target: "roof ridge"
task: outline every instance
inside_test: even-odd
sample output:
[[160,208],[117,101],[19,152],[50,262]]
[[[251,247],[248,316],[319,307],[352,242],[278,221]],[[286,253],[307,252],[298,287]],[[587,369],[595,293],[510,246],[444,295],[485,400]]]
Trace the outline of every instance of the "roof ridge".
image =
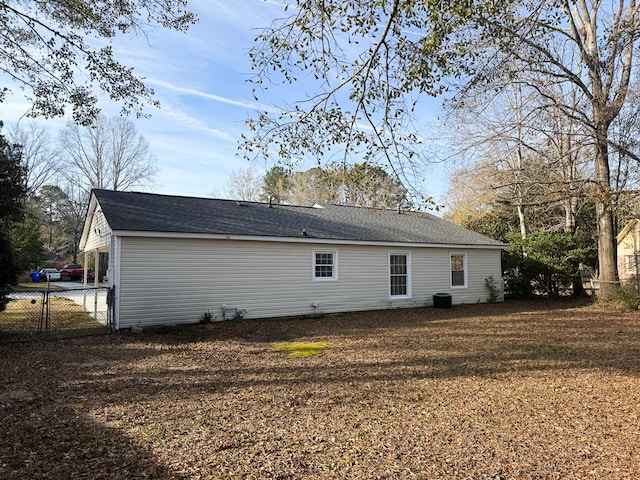
[[[151,196],[171,198],[178,198],[192,200],[194,199],[227,202],[243,203],[275,207],[318,208],[313,205],[318,205],[322,207],[332,207],[349,208],[372,211],[397,212],[397,208],[372,206],[352,205],[344,205],[332,203],[324,203],[316,202],[312,205],[299,205],[284,203],[271,203],[259,201],[237,199],[210,197],[206,197],[176,194],[168,194],[152,192],[146,192],[129,190],[92,189],[95,192],[105,192],[108,194],[116,193],[117,194],[130,194]],[[406,209],[402,209],[402,212],[418,213],[432,215],[428,212],[424,212],[419,210]]]
[[312,205],[302,205],[280,204],[248,200],[223,198],[207,197],[187,195],[168,194],[152,192],[145,192],[128,190],[93,189],[92,192],[103,192],[107,194],[130,194],[170,198],[193,200],[201,200],[225,202],[243,203],[276,207],[314,208]]

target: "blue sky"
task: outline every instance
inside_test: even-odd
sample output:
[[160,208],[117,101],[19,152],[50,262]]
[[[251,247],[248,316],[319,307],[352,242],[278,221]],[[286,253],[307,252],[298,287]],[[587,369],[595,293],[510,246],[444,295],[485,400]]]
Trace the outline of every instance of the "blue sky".
[[[257,107],[276,107],[283,99],[271,97],[260,98],[261,106],[253,100],[251,85],[246,82],[250,75],[250,63],[248,52],[256,35],[274,19],[284,15],[281,2],[258,0],[192,0],[189,7],[199,15],[199,22],[186,33],[155,29],[151,31],[148,39],[128,38],[113,45],[118,57],[123,63],[134,67],[136,73],[146,78],[162,105],[160,109],[148,107],[149,119],[132,119],[140,133],[145,136],[156,158],[159,169],[152,191],[169,194],[225,197],[230,173],[250,164],[238,155],[237,141],[245,130],[244,122]],[[0,118],[8,126],[18,121],[27,122],[31,119],[20,119],[29,107],[23,98],[17,95],[0,105]],[[443,168],[435,166],[428,169],[423,193],[437,196],[446,190]],[[53,136],[64,125],[65,119],[42,121]],[[438,103],[431,102],[425,109],[425,123],[433,120]],[[104,103],[100,105],[108,116],[118,114],[118,107]],[[259,162],[252,165],[260,173],[272,165]],[[301,165],[302,170],[311,165]]]

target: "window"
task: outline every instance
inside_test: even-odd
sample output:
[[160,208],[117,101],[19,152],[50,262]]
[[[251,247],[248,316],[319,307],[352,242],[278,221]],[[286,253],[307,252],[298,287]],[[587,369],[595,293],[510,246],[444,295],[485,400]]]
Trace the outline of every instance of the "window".
[[450,258],[451,270],[451,287],[466,287],[466,255],[462,254],[451,254]]
[[410,297],[410,270],[409,255],[405,254],[389,254],[390,297]]
[[329,281],[337,279],[337,251],[313,251],[313,277],[314,281]]

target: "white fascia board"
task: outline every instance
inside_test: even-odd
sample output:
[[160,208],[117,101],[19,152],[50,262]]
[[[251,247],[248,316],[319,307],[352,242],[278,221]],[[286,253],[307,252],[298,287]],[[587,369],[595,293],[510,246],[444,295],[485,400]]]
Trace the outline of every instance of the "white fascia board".
[[96,198],[93,192],[90,197],[90,201],[87,210],[84,223],[80,241],[79,244],[79,250],[84,252],[84,247],[86,244],[88,237],[92,219],[98,203]]
[[481,249],[502,250],[506,249],[508,245],[486,245],[419,243],[401,242],[365,241],[325,239],[309,237],[304,238],[288,237],[256,236],[252,236],[219,234],[164,232],[132,231],[112,230],[112,235],[120,237],[137,237],[160,238],[183,239],[199,239],[222,240],[292,243],[320,244],[335,245],[382,246],[410,248],[436,248],[459,249]]

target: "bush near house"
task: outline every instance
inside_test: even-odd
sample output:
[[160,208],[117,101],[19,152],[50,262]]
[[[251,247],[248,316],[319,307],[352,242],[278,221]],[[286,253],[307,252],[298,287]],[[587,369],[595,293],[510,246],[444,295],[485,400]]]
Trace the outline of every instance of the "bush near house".
[[586,235],[563,233],[539,233],[531,235],[524,239],[518,234],[508,234],[509,249],[503,253],[502,262],[505,285],[505,295],[520,298],[525,298],[541,295],[555,297],[570,292],[578,296],[584,293],[580,273],[580,269],[584,266],[594,269],[597,258],[597,250],[592,238]]

